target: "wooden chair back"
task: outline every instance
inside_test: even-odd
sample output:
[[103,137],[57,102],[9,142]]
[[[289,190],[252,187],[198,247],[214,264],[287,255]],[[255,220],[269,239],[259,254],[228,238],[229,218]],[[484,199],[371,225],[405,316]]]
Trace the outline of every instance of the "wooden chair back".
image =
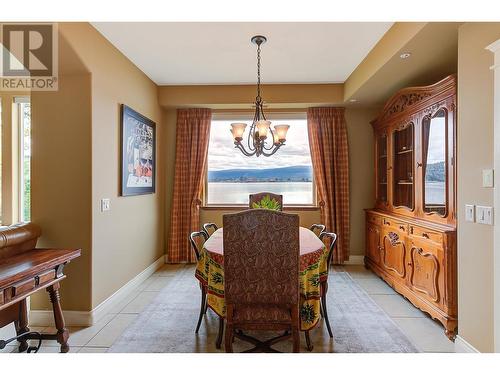
[[272,200],[273,199],[277,201],[280,207],[280,211],[284,210],[283,209],[283,196],[278,194],[276,194],[269,192],[259,192],[261,193],[250,194],[249,197],[249,208],[253,208],[253,203],[258,203],[266,196],[270,196],[268,197]]
[[313,224],[312,226],[311,224],[310,230],[314,233],[319,237],[320,237],[321,233],[325,232],[326,228],[326,226],[322,224]]
[[218,226],[214,223],[207,223],[203,224],[203,229],[208,236],[209,238],[218,228]]
[[196,232],[192,232],[189,237],[190,242],[192,248],[195,253],[196,259],[199,260],[200,258],[201,250],[205,241],[209,238],[208,234],[203,231],[200,231]]
[[325,244],[325,240],[327,240],[330,242],[329,245],[329,250],[327,260],[327,274],[330,268],[331,259],[332,259],[335,248],[335,246],[337,239],[337,234],[336,234],[332,232],[323,232],[320,234],[320,238]]
[[298,215],[263,209],[254,209],[232,214],[223,215],[223,223],[224,231],[223,235],[225,286],[225,296],[226,304],[236,309],[241,305],[248,304],[254,304],[293,305],[299,303],[299,219]]

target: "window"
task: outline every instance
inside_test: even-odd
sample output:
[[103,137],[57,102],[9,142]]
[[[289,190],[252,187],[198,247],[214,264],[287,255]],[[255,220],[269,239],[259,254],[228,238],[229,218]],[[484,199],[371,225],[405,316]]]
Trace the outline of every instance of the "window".
[[[247,117],[225,116],[221,115],[215,116],[211,124],[208,158],[208,167],[205,200],[206,205],[248,205],[249,194],[266,191],[283,195],[284,205],[315,205],[316,199],[308,137],[306,116],[302,115],[269,117],[273,124],[285,123],[290,125],[286,143],[272,157],[247,157],[234,147],[233,139],[229,129],[232,122],[246,122],[249,128],[251,115]],[[249,133],[247,129],[244,137]]]
[[14,99],[17,107],[19,130],[19,217],[20,221],[27,222],[31,220],[31,108],[29,98],[19,97]]

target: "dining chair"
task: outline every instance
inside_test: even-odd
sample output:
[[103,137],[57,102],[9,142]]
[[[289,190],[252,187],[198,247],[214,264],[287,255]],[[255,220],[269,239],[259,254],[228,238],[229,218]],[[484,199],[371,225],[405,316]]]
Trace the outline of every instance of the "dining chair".
[[310,230],[314,233],[319,237],[320,237],[321,233],[322,233],[326,230],[326,226],[322,224],[312,224],[310,228]]
[[[204,243],[209,237],[203,230],[198,232],[192,232],[189,237],[190,242],[193,250],[195,254],[197,261],[200,259],[201,250]],[[201,298],[200,311],[195,333],[198,333],[201,323],[203,316],[206,312],[207,308],[207,303],[206,296],[207,292],[206,289],[201,282],[199,284],[201,292]]]
[[[293,352],[300,352],[299,324],[299,219],[298,215],[263,209],[254,209],[223,216],[223,237],[224,257],[226,317],[225,348],[226,352],[233,352],[233,339],[237,338],[256,346],[245,352],[278,352],[270,346],[286,339],[293,338]],[[257,331],[285,331],[282,335],[263,341],[245,334],[246,330]]]
[[206,223],[204,225],[203,223],[203,228],[204,232],[208,235],[209,238],[218,228],[218,226],[214,223]]
[[323,314],[329,335],[332,339],[333,336],[328,316],[327,307],[327,298],[326,298],[328,287],[328,277],[331,264],[331,260],[333,257],[334,250],[337,239],[337,234],[330,232],[321,232],[320,238],[324,243],[326,239],[330,241],[329,250],[327,258],[327,269],[326,278],[321,282],[320,287],[320,298],[322,314]]
[[[333,233],[322,231],[319,237],[324,243],[327,238],[330,242],[327,258],[327,264],[326,279],[320,283],[320,312],[324,319],[327,327],[328,332],[330,337],[333,338],[333,336],[328,316],[327,310],[327,306],[326,295],[328,288],[328,277],[330,266],[331,261],[334,250],[335,245],[337,238],[337,234]],[[313,350],[313,346],[311,342],[310,335],[310,331],[305,331],[306,346],[309,352]]]
[[269,196],[269,197],[272,201],[273,199],[278,203],[279,207],[279,211],[283,211],[283,196],[281,195],[268,192],[259,192],[261,193],[250,194],[249,197],[249,208],[253,208],[253,203],[257,203],[261,202],[264,197]]

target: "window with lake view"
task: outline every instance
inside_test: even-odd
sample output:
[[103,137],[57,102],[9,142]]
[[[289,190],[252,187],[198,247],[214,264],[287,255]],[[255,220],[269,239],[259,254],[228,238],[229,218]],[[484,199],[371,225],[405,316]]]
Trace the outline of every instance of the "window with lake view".
[[283,195],[283,205],[313,205],[315,201],[314,196],[313,177],[307,130],[307,120],[303,119],[271,118],[272,124],[290,124],[286,143],[272,156],[248,157],[243,155],[234,145],[233,138],[230,131],[230,124],[234,122],[247,122],[247,129],[244,135],[244,141],[246,141],[251,120],[234,118],[229,120],[213,120],[211,126],[208,156],[208,164],[206,198],[206,205],[248,205],[249,194],[265,191]]

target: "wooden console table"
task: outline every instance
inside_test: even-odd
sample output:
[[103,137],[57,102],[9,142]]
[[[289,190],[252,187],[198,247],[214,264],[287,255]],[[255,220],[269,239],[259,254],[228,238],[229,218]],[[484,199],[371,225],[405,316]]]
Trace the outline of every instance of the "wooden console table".
[[[64,353],[69,351],[68,340],[69,334],[66,328],[60,304],[60,297],[59,293],[60,281],[66,277],[63,273],[63,266],[81,255],[81,249],[44,249],[36,248],[36,242],[41,233],[40,228],[32,223],[24,223],[0,228],[0,328],[14,321],[17,335],[28,333],[18,340],[20,353],[28,349],[27,339],[57,340],[61,347],[60,351]],[[57,334],[31,334],[28,325],[27,297],[42,289],[47,289],[53,308],[54,318]]]

